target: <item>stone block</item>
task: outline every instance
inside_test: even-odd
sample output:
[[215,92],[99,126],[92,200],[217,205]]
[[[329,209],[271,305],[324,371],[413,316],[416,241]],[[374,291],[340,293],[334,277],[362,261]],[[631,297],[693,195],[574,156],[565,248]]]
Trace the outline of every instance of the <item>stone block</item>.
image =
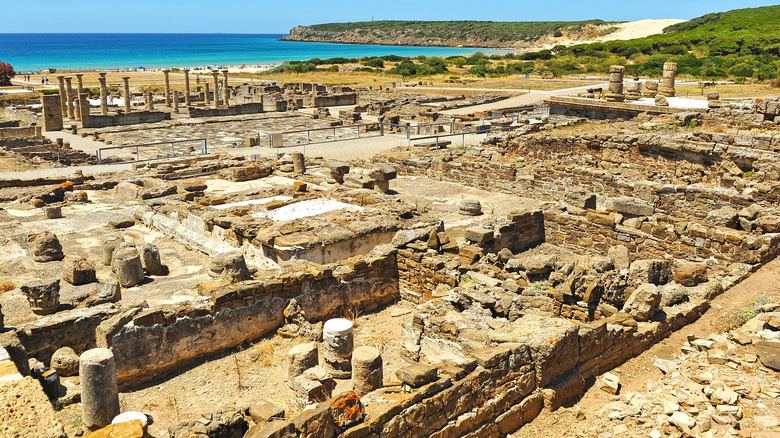
[[245,261],[244,254],[240,251],[231,251],[233,252],[224,253],[213,257],[209,265],[209,275],[222,278],[232,283],[243,281],[250,279],[251,275]]
[[79,367],[79,357],[71,347],[62,347],[55,351],[51,358],[51,363],[50,361],[51,368],[55,370],[57,374],[63,377],[68,377],[78,375]]
[[655,285],[651,284],[643,284],[634,291],[626,301],[623,307],[623,312],[630,314],[636,321],[647,321],[653,317],[658,310],[661,299],[661,293]]
[[675,269],[674,276],[674,281],[679,284],[688,287],[694,287],[701,283],[706,282],[708,278],[707,273],[707,265],[701,265],[685,264],[687,265],[680,266]]
[[156,245],[149,243],[145,243],[142,252],[142,264],[148,275],[164,275],[165,271],[164,266],[162,265],[159,251]]
[[465,200],[460,203],[459,208],[459,212],[461,215],[472,216],[477,216],[482,214],[481,203],[477,200]]
[[624,196],[624,197],[609,198],[607,202],[607,208],[618,212],[622,214],[626,214],[636,216],[652,216],[654,213],[654,207],[650,202],[637,198]]
[[62,250],[62,247],[56,235],[53,233],[47,231],[39,234],[33,237],[33,247],[34,260],[37,262],[45,262],[58,261],[62,260],[65,256]]
[[68,254],[63,261],[62,266],[62,279],[67,282],[73,285],[82,285],[92,283],[97,281],[95,267],[84,258],[76,254]]
[[335,387],[335,382],[328,372],[320,366],[316,366],[307,370],[301,375],[293,379],[292,389],[301,397],[311,403],[320,403],[330,398],[332,392]]
[[59,206],[48,206],[43,208],[44,217],[47,219],[52,219],[63,218],[62,214],[61,207]]
[[137,249],[133,246],[120,244],[113,253],[112,262],[112,267],[118,278],[118,281],[121,287],[132,287],[141,283],[144,279],[144,272],[141,257]]
[[483,245],[494,240],[494,234],[493,230],[486,229],[481,227],[470,227],[465,230],[465,238],[470,241],[478,245]]
[[272,403],[265,400],[260,400],[250,405],[249,410],[249,414],[252,418],[256,424],[265,423],[277,420],[284,420],[285,413],[284,409]]
[[397,178],[397,174],[396,169],[392,166],[388,164],[377,164],[369,173],[369,177],[375,180],[384,181],[389,181]]
[[414,364],[416,365],[411,365],[401,368],[396,371],[396,375],[400,381],[412,387],[419,387],[432,382],[438,378],[437,373],[437,368],[423,364]]

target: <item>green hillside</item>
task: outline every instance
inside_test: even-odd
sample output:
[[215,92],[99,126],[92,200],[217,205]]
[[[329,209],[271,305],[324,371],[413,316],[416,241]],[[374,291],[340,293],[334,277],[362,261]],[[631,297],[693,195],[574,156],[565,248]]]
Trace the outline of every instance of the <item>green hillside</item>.
[[666,28],[663,34],[633,40],[579,45],[566,48],[557,46],[554,51],[559,59],[567,59],[578,64],[577,70],[588,70],[587,65],[598,65],[603,71],[603,64],[607,61],[626,65],[627,71],[643,74],[660,74],[663,61],[677,61],[679,73],[707,77],[755,77],[762,79],[777,77],[780,57],[780,5],[709,14]]
[[547,22],[504,22],[482,21],[380,21],[322,24],[307,26],[313,32],[347,32],[354,31],[383,33],[388,32],[398,32],[426,38],[436,38],[444,40],[453,39],[464,39],[502,41],[535,41],[546,35],[563,30],[577,30],[587,25],[601,25],[607,23],[602,20],[589,20],[570,22],[565,21]]

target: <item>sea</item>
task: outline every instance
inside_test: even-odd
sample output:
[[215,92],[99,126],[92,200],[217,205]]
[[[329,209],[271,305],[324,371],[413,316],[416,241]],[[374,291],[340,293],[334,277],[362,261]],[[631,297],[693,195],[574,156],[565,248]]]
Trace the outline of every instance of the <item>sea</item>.
[[466,55],[481,51],[487,53],[495,53],[489,49],[402,46],[365,45],[279,41],[283,34],[140,34],[56,33],[27,34],[0,33],[0,60],[11,64],[17,73],[37,72],[49,69],[70,70],[117,70],[212,66],[266,66],[279,64],[287,60],[300,61],[316,58],[325,59],[337,57],[354,58],[389,55],[410,56],[441,56]]

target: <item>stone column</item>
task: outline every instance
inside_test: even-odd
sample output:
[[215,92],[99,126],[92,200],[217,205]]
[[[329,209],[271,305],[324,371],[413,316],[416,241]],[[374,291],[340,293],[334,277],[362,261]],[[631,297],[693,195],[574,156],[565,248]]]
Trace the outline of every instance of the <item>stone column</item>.
[[219,71],[215,70],[212,73],[214,81],[214,91],[213,89],[214,97],[214,109],[219,109],[219,96],[218,92],[219,88]]
[[677,64],[673,62],[666,62],[663,67],[663,78],[661,86],[659,88],[659,94],[668,97],[674,97],[676,93],[675,86],[675,80],[676,76]]
[[75,119],[74,109],[73,94],[72,81],[72,77],[65,77],[64,79],[66,83],[66,100],[67,116],[71,119]]
[[306,170],[305,163],[305,159],[303,153],[299,151],[294,151],[292,154],[292,158],[294,169],[294,174],[304,174]]
[[146,96],[146,110],[149,111],[153,111],[154,109],[153,96],[153,92],[149,91]]
[[655,98],[658,92],[658,82],[656,81],[646,80],[648,81],[643,82],[642,91],[642,96],[648,98]]
[[190,106],[191,102],[190,101],[190,86],[189,73],[189,69],[185,67],[184,71],[185,83],[185,102],[184,102],[186,106]]
[[173,91],[173,112],[175,113],[179,113],[179,92],[177,91]]
[[84,128],[90,127],[90,105],[87,93],[80,93],[78,97],[78,103],[80,110],[80,119]]
[[130,91],[129,86],[129,82],[130,76],[122,76],[123,83],[124,99],[124,109],[125,113],[131,113]]
[[84,92],[83,85],[83,75],[82,73],[78,73],[76,74],[75,74],[77,81],[77,94],[80,94]]
[[638,81],[629,81],[626,85],[625,92],[625,98],[628,100],[639,100],[641,97],[641,91],[642,83]]
[[357,395],[361,397],[368,393],[383,387],[383,361],[379,350],[373,347],[363,346],[355,349],[352,358],[352,374],[353,388]]
[[104,427],[111,423],[112,419],[120,413],[117,383],[117,377],[114,356],[110,349],[96,348],[81,353],[79,364],[79,374],[81,389],[81,397],[82,419],[85,426],[92,430]]
[[318,349],[316,343],[303,343],[296,346],[289,350],[288,355],[289,360],[288,375],[288,382],[291,386],[294,378],[301,375],[308,369],[318,365]]
[[623,90],[624,66],[614,65],[610,67],[609,85],[608,92],[605,97],[607,101],[614,102],[622,102],[625,98],[623,94]]
[[205,82],[204,85],[205,85],[204,100],[206,106],[208,106],[210,103],[210,87],[208,82]]
[[324,368],[335,378],[343,379],[350,378],[352,373],[352,366],[351,362],[352,358],[353,342],[353,323],[347,319],[337,318],[326,321],[323,327],[323,350]]
[[170,70],[169,69],[165,69],[163,70],[164,76],[165,98],[165,106],[170,108],[171,106],[171,93],[169,77]]
[[44,132],[59,131],[63,129],[63,120],[61,112],[60,97],[62,96],[54,95],[43,95],[41,98],[42,111],[41,115],[42,123],[42,129]]
[[225,107],[229,107],[229,98],[228,77],[228,70],[226,69],[222,71],[224,77],[223,86],[223,97],[224,95],[223,102]]
[[106,76],[106,72],[101,72],[98,79],[100,84],[100,92],[101,110],[101,114],[105,115],[108,114],[107,95]]
[[61,114],[63,118],[67,117],[66,94],[64,79],[64,76],[61,75],[56,77],[59,83],[60,107]]

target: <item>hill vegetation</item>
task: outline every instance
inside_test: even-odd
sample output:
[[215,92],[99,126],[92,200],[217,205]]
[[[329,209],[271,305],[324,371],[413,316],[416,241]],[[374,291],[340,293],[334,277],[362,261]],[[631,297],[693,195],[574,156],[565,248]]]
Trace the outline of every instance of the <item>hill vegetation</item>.
[[[627,75],[661,76],[664,62],[672,61],[677,63],[679,75],[709,80],[731,78],[740,82],[773,80],[774,85],[780,82],[780,5],[709,14],[666,28],[663,34],[638,39],[555,47],[551,49],[519,54],[515,53],[487,55],[479,52],[470,56],[455,56],[446,58],[426,57],[405,58],[392,56],[352,59],[314,60],[284,63],[277,71],[292,71],[298,73],[315,70],[343,71],[342,64],[361,64],[354,71],[401,75],[405,77],[447,73],[482,77],[541,72],[549,72],[556,75],[579,74],[607,74],[611,65],[624,65]],[[447,32],[445,22],[380,22],[317,25],[311,27],[335,32],[371,26],[375,29],[391,29],[395,32],[404,27],[409,31],[424,29],[429,32]],[[490,23],[484,27],[476,28],[471,32],[484,38],[511,38],[506,33],[514,25],[521,30],[513,38],[537,38],[543,28],[549,30],[565,24],[547,22],[546,28],[538,23]],[[569,23],[565,26],[586,26],[597,21]]]

